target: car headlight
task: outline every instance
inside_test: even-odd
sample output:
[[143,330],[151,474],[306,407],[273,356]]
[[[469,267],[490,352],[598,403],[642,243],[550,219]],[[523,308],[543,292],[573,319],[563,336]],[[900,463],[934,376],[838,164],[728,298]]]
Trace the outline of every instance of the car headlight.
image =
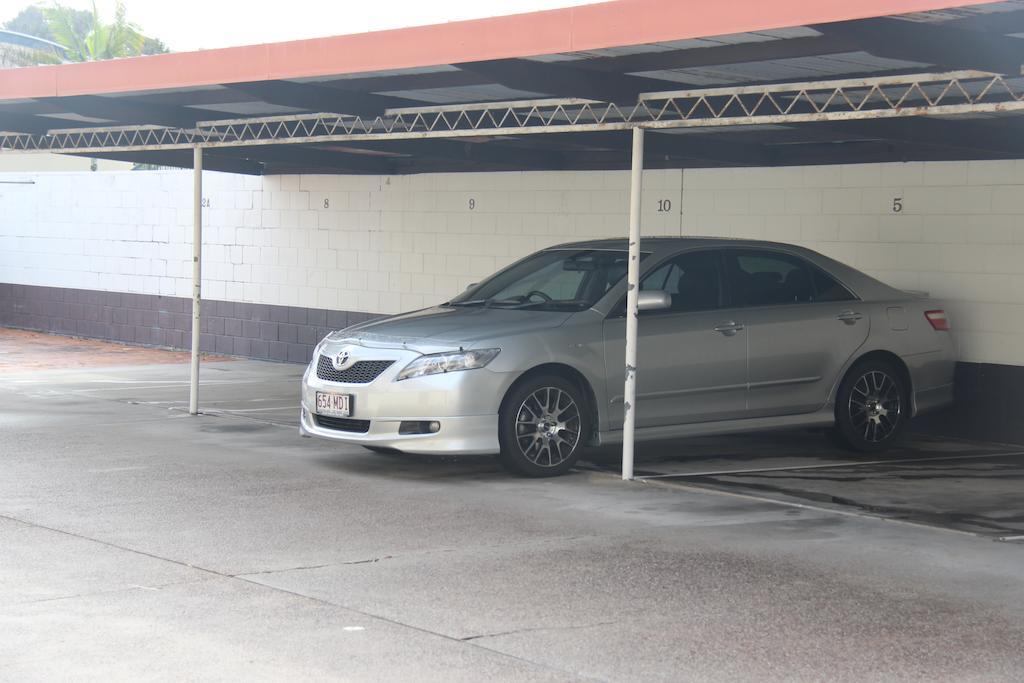
[[500,348],[471,350],[424,355],[412,361],[398,374],[396,381],[422,376],[480,368],[484,367],[498,355]]

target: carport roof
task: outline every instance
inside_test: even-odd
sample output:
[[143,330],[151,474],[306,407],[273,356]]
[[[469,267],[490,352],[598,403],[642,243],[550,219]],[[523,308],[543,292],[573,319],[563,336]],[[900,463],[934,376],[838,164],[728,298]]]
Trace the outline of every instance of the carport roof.
[[[535,13],[318,39],[98,62],[0,70],[0,130],[38,133],[53,129],[131,125],[154,125],[189,128],[199,121],[320,112],[372,115],[394,108],[540,98],[582,98],[630,104],[643,92],[965,69],[1019,75],[1024,56],[1024,2],[913,0],[734,0],[730,2],[663,0],[626,0]],[[893,160],[1019,157],[1023,151],[1018,117],[869,120],[732,128],[681,128],[649,136],[647,166],[779,165]],[[431,171],[625,167],[628,136],[613,131],[513,136],[223,148],[206,150],[206,168],[252,173],[397,173]],[[190,166],[192,156],[186,149],[111,153],[111,157],[174,166]]]

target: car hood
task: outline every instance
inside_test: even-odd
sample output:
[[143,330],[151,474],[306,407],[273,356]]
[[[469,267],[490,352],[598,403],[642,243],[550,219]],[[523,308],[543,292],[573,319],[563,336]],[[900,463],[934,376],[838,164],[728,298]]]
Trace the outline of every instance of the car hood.
[[347,340],[366,346],[375,346],[408,348],[425,353],[448,350],[462,346],[469,347],[482,340],[533,333],[561,326],[573,313],[561,312],[500,309],[479,306],[463,307],[439,306],[363,323],[345,330]]

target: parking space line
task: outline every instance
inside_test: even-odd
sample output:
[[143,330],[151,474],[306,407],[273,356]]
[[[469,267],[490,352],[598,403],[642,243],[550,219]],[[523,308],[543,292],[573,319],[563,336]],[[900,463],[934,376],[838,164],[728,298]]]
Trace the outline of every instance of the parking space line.
[[[251,398],[247,399],[234,399],[212,400],[206,400],[202,403],[205,405],[228,404],[239,404],[285,400],[280,398]],[[299,397],[297,396],[293,399],[291,399],[296,407],[298,406]],[[173,401],[177,403],[182,401]]]
[[[827,506],[769,497],[733,490],[729,490],[698,484],[663,480],[641,480],[637,478],[638,483],[678,490],[685,490],[703,494],[723,496],[811,511],[848,517],[873,520],[931,530],[987,539],[994,539],[991,535],[953,527],[935,525],[908,519],[886,516],[861,510]],[[613,473],[600,472],[609,476],[617,476]]]
[[916,462],[933,462],[955,460],[967,460],[1016,456],[1024,455],[1024,450],[1015,452],[1001,452],[978,455],[965,455],[896,459],[869,461],[852,461],[819,465],[784,466],[780,467],[737,470],[725,470],[702,472],[677,473],[637,476],[635,480],[644,480],[727,475],[748,474],[781,471],[792,471],[875,465],[883,465]]
[[82,430],[106,427],[129,427],[133,425],[165,421],[171,419],[179,419],[184,416],[167,413],[158,417],[130,420],[126,420],[110,422],[90,422],[79,425],[74,425],[74,429],[82,429]]
[[[170,389],[186,388],[187,384],[176,383],[174,384],[157,384],[149,386],[141,385],[132,386],[73,389],[69,392],[79,394],[88,394],[102,392],[137,390]],[[218,382],[206,384],[201,383],[199,387],[234,386],[244,384],[267,384],[263,382],[241,382],[237,383],[229,382]],[[287,381],[291,383],[292,379]]]
[[[222,404],[235,405],[250,403],[265,403],[269,401],[276,401],[281,399],[245,399],[237,400],[227,399],[216,401],[204,401],[203,406],[218,406]],[[163,405],[172,406],[186,405],[189,401],[180,399],[175,400],[155,401],[146,401],[128,400],[131,404],[161,406]],[[294,401],[271,407],[288,408],[293,408],[297,409],[299,406],[299,402],[296,398]],[[271,408],[255,408],[251,410],[265,410]],[[229,407],[217,409],[231,409]],[[247,409],[238,409],[241,410],[249,410]]]
[[298,421],[292,422],[279,422],[272,419],[262,418],[258,416],[252,416],[244,414],[238,414],[226,411],[201,411],[199,415],[211,417],[231,417],[242,420],[246,420],[290,429],[298,429]]
[[222,413],[227,414],[246,413],[272,411],[282,411],[289,410],[287,411],[297,410],[298,406],[286,405],[281,406],[273,406],[260,408],[238,409],[223,408],[218,410]]

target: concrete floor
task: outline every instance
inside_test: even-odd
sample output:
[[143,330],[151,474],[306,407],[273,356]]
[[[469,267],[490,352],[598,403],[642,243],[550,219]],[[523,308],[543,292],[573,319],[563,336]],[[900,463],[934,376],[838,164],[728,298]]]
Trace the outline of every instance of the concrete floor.
[[[187,367],[175,363],[0,373],[0,680],[102,677],[160,679],[311,678],[453,680],[549,680],[810,679],[1020,680],[1024,673],[1024,545],[962,533],[807,507],[787,493],[774,502],[649,481],[625,484],[604,472],[584,470],[557,480],[530,481],[508,477],[487,458],[437,459],[381,455],[298,437],[293,425],[299,367],[232,360],[204,365],[202,399],[207,415],[192,419],[180,411],[187,394]],[[713,459],[731,448],[749,466],[757,444],[775,443],[767,457],[789,463],[776,436],[719,441],[717,450],[677,444],[676,465],[721,468]],[[641,452],[650,473],[666,467],[665,446]]]
[[[637,478],[662,484],[707,489],[841,512],[867,515],[973,533],[999,540],[1024,540],[1024,494],[1020,493],[1024,472],[1024,446],[943,439],[917,434],[906,436],[898,446],[881,454],[856,454],[833,446],[820,430],[692,439],[677,443],[646,445],[638,462]],[[592,464],[603,471],[617,471],[621,457],[616,448],[590,454]]]

